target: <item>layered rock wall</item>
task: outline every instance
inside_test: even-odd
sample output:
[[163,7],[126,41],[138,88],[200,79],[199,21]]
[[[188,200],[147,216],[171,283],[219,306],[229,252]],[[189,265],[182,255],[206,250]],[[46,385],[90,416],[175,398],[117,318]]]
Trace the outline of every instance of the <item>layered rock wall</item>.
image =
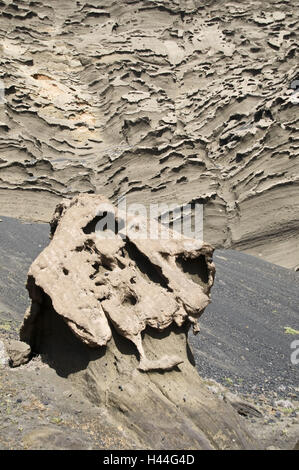
[[0,106],[0,214],[49,221],[55,207],[62,197],[71,197],[80,192],[102,193],[114,203],[119,195],[127,196],[128,202],[173,202],[180,203],[201,202],[205,204],[205,238],[216,246],[236,247],[287,267],[299,265],[298,231],[299,227],[298,148],[297,46],[298,10],[291,0],[263,2],[177,1],[122,0],[117,2],[58,0],[34,2],[2,0],[0,5],[1,75],[5,88],[5,103]]

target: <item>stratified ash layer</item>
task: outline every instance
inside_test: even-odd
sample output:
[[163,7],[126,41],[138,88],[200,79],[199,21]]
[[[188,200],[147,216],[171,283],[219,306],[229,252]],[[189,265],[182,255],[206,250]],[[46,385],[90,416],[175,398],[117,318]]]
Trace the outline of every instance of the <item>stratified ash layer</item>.
[[133,0],[75,2],[71,0],[11,1],[0,1],[1,77],[5,85],[5,103],[0,106],[0,214],[48,222],[55,207],[62,197],[71,197],[80,192],[102,193],[114,203],[119,195],[126,195],[129,202],[158,203],[165,202],[190,203],[205,202],[204,237],[217,247],[235,247],[287,267],[299,266],[299,187],[297,122],[298,118],[296,39],[299,13],[292,0],[239,2],[183,0]]

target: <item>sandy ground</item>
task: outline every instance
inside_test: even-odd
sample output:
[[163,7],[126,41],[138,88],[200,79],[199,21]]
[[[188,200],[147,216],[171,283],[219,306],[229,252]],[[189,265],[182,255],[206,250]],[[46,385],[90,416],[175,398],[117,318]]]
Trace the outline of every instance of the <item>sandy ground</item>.
[[[65,450],[125,449],[124,438],[121,430],[109,425],[109,417],[104,407],[94,406],[67,380],[60,377],[37,357],[27,364],[14,369],[8,368],[0,369],[0,450],[25,450],[29,449],[44,450]],[[134,449],[134,444],[126,438],[125,443]]]

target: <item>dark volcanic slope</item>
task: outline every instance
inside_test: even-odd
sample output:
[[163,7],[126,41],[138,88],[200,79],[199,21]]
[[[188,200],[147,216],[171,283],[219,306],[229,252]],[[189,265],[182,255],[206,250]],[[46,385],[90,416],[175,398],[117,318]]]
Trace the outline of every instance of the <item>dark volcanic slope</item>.
[[1,216],[0,229],[0,328],[9,328],[10,324],[9,320],[13,320],[13,327],[22,318],[28,305],[28,293],[25,286],[28,270],[32,262],[49,241],[49,228],[48,224],[27,224],[11,218]]
[[287,267],[299,265],[298,97],[294,88],[298,81],[296,52],[297,48],[298,10],[293,0],[250,1],[182,0],[130,0],[106,1],[43,0],[39,1],[0,0],[0,79],[4,80],[6,102],[0,106],[0,213],[4,215],[47,221],[61,196],[70,196],[81,191],[101,193],[115,201],[118,195],[127,195],[129,201],[186,203],[200,201],[205,203],[205,239],[219,247],[237,247]]
[[[289,392],[289,387],[299,386],[297,366],[291,364],[290,359],[291,350],[290,343],[299,337],[286,334],[283,327],[290,327],[299,330],[299,274],[271,264],[257,258],[231,250],[216,250],[214,258],[217,270],[215,285],[212,290],[212,302],[201,318],[201,333],[196,337],[190,334],[190,338],[200,375],[209,378],[213,378],[227,385],[231,382],[241,391],[276,390],[282,395]],[[0,329],[12,323],[13,329],[19,326],[28,303],[28,296],[24,286],[29,266],[36,256],[48,242],[48,225],[23,224],[19,221],[3,217],[0,226]],[[286,386],[286,390],[277,390],[282,386]]]
[[299,274],[266,262],[249,255],[231,250],[216,250],[214,258],[217,271],[215,283],[212,293],[212,302],[203,314],[201,322],[201,333],[196,337],[190,334],[190,338],[200,375],[213,378],[227,385],[231,382],[240,390],[249,392],[266,390],[277,391],[281,394],[288,393],[294,386],[299,387],[299,365],[292,365],[290,355],[294,351],[290,346],[292,341],[299,339],[298,335],[286,334],[284,327],[290,327],[299,331]]

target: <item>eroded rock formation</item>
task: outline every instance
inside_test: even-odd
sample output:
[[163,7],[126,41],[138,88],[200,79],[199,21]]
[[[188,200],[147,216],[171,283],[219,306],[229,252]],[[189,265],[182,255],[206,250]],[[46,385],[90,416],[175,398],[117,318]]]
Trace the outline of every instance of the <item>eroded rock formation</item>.
[[[143,370],[172,368],[181,362],[179,356],[164,357],[151,362],[146,358],[142,347],[141,334],[148,325],[161,331],[175,322],[179,327],[187,320],[193,324],[194,332],[198,331],[197,320],[209,302],[215,269],[212,260],[213,248],[200,240],[184,238],[174,239],[174,232],[163,227],[163,239],[149,239],[140,237],[142,226],[146,227],[147,221],[135,215],[127,218],[127,214],[117,210],[111,213],[115,220],[115,226],[123,226],[126,233],[111,234],[111,238],[107,237],[107,226],[103,225],[102,230],[98,230],[101,220],[106,217],[109,201],[98,195],[80,195],[71,200],[66,200],[58,206],[51,224],[52,241],[36,259],[29,270],[27,287],[33,304],[26,314],[21,336],[34,345],[35,326],[39,321],[38,316],[42,314],[44,294],[49,295],[55,310],[82,341],[92,347],[104,346],[111,338],[110,322],[122,336],[132,341],[136,346],[140,355],[140,363],[139,368]],[[157,228],[162,227],[159,223],[152,221]],[[137,239],[135,229],[138,225],[139,234]]]
[[[83,194],[58,205],[51,226],[52,241],[31,265],[27,286],[32,303],[26,314],[21,331],[21,339],[26,342],[61,376],[69,379],[84,392],[90,401],[102,409],[103,422],[110,421],[112,435],[114,426],[123,433],[124,444],[134,442],[137,448],[165,449],[224,449],[255,448],[259,446],[248,433],[231,405],[214,397],[197,373],[187,338],[190,323],[197,332],[197,320],[208,303],[215,270],[212,260],[213,247],[201,241],[184,238],[172,239],[173,232],[168,229],[169,239],[148,240],[132,237],[133,229],[141,229],[145,222],[141,217],[133,216],[126,219],[126,236],[118,230],[118,237],[112,237],[108,227],[100,223],[107,214],[107,200],[101,196]],[[114,210],[115,224],[119,229],[126,215],[119,210]]]
[[115,202],[118,195],[126,195],[129,201],[187,203],[198,200],[205,204],[205,237],[215,246],[237,247],[287,267],[296,267],[299,262],[298,231],[299,192],[298,187],[298,96],[295,92],[298,83],[296,49],[297,45],[298,10],[292,0],[237,2],[186,0],[120,0],[116,2],[59,0],[33,2],[2,0],[0,9],[1,73],[5,88],[5,103],[0,106],[0,202],[2,214],[48,221],[61,197],[71,197],[80,192],[99,192]]

